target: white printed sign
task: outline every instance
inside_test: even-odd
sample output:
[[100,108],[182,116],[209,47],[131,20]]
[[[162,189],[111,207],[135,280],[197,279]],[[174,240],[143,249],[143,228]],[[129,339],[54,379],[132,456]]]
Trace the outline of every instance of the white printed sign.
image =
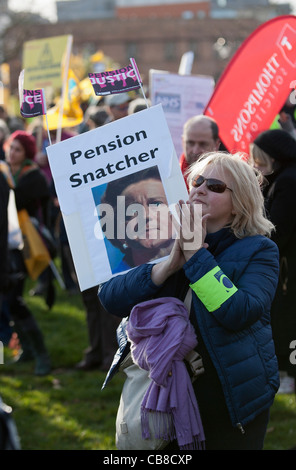
[[152,69],[149,76],[150,86],[150,97],[153,105],[162,104],[164,112],[172,137],[178,158],[182,153],[182,142],[183,126],[188,119],[195,115],[202,114],[213,92],[215,83],[213,77],[200,75],[183,75],[154,70]]
[[[126,271],[144,262],[158,261],[168,255],[171,238],[169,232],[165,242],[161,247],[155,239],[165,240],[165,234],[159,235],[159,230],[152,220],[159,208],[172,205],[181,200],[188,200],[188,194],[168,127],[161,105],[157,105],[56,144],[46,148],[55,185],[81,290],[95,286],[122,272]],[[149,232],[145,212],[135,225],[135,214],[139,215],[145,206],[149,204]],[[169,228],[163,223],[163,230]],[[146,230],[146,238],[142,235]]]

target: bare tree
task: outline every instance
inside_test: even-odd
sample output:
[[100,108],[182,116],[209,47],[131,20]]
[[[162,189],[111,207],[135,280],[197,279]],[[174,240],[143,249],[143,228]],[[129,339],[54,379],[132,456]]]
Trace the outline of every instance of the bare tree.
[[22,12],[16,13],[9,10],[6,12],[1,14],[0,21],[0,62],[9,62],[19,57],[22,51],[23,44],[30,35],[30,29],[33,24],[40,23],[49,23],[49,21],[41,17],[40,15],[32,14],[28,12]]

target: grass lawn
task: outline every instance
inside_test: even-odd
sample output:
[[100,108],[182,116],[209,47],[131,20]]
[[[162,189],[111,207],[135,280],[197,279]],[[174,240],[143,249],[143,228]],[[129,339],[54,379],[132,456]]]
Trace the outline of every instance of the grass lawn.
[[[13,350],[9,348],[4,349],[4,365],[0,364],[0,394],[4,402],[13,408],[13,414],[20,437],[22,450],[115,450],[114,432],[116,415],[123,377],[116,375],[104,391],[100,390],[106,374],[99,371],[79,372],[74,369],[74,365],[82,358],[82,352],[88,345],[85,313],[80,294],[70,296],[57,287],[57,301],[49,312],[42,297],[26,297],[26,301],[31,308],[41,327],[52,359],[53,369],[50,375],[43,377],[34,376],[34,363],[11,364]],[[265,446],[265,450],[286,450],[296,445],[296,406],[295,395],[278,395],[273,406]],[[32,287],[28,284],[27,291]]]

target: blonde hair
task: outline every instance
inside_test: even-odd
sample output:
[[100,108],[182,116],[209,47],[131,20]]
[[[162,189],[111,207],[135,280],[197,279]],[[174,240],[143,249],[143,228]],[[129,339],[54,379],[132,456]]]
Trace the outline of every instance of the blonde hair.
[[231,224],[231,228],[237,238],[242,238],[259,234],[269,236],[274,229],[274,225],[270,222],[266,216],[264,206],[264,199],[261,188],[262,176],[256,169],[243,159],[245,155],[240,153],[232,154],[217,151],[219,152],[210,152],[205,154],[196,162],[191,165],[188,171],[188,182],[190,190],[193,188],[191,182],[197,175],[202,174],[207,166],[213,165],[221,171],[221,179],[226,172],[231,176],[231,182],[230,186],[232,190],[231,194],[233,207],[235,214],[234,218]]

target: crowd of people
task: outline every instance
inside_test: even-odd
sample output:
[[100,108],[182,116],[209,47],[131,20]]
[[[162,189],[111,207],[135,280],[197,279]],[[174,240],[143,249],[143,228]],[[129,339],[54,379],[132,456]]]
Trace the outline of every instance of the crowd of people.
[[[85,290],[81,294],[85,310],[89,344],[76,368],[83,371],[94,369],[108,371],[117,349],[116,331],[123,317],[129,316],[134,306],[149,299],[173,297],[183,300],[190,293],[189,315],[197,338],[197,351],[203,359],[204,372],[194,383],[194,391],[201,415],[208,449],[262,449],[271,407],[276,393],[295,393],[296,371],[289,359],[291,342],[296,339],[295,291],[292,286],[296,276],[296,250],[295,246],[296,218],[293,202],[296,179],[296,154],[295,125],[284,128],[287,121],[282,113],[278,129],[265,130],[251,143],[248,161],[239,154],[228,153],[220,140],[218,123],[204,115],[192,116],[184,125],[182,138],[183,152],[180,156],[180,166],[188,191],[188,201],[181,201],[179,237],[153,245],[154,259],[148,252],[144,242],[120,240],[117,246],[125,255],[118,272],[134,267],[126,273],[118,275],[101,285]],[[50,355],[41,328],[24,300],[27,273],[21,248],[9,244],[7,213],[9,195],[13,192],[17,211],[24,209],[51,233],[52,256],[60,256],[64,283],[68,293],[80,293],[69,245],[45,150],[47,136],[41,125],[30,128],[24,120],[12,120],[1,108],[0,131],[0,201],[1,207],[0,308],[0,340],[7,344],[13,331],[17,334],[22,349],[15,362],[35,360],[35,375],[48,375],[51,369]],[[84,121],[74,130],[63,130],[62,140],[98,127],[147,108],[146,100],[122,93],[109,96],[86,109]],[[159,175],[149,174],[137,181],[123,181],[121,188],[108,188],[104,197],[107,203],[123,193],[136,202],[152,199],[147,190],[158,196],[157,204],[166,204],[165,195],[160,194]],[[49,308],[55,303],[54,274],[48,267],[39,277],[30,295],[43,295]],[[198,231],[197,244],[186,244],[190,236],[188,226]],[[197,221],[194,207],[197,203],[203,208]],[[168,450],[178,449],[177,440],[167,445]],[[165,260],[155,263],[150,261],[165,255]],[[129,342],[125,336],[123,349],[128,348]],[[140,191],[146,193],[137,201]],[[172,216],[172,226],[177,223]]]
[[[46,151],[49,141],[47,131],[38,118],[28,125],[25,119],[18,117],[10,117],[2,105],[0,111],[0,167],[2,175],[9,184],[9,188],[14,191],[16,210],[26,209],[30,217],[37,221],[44,240],[46,230],[46,244],[52,258],[60,256],[63,282],[69,295],[80,293],[76,274],[68,239],[55,190]],[[51,363],[46,341],[33,313],[23,299],[28,275],[24,261],[22,246],[8,246],[9,288],[1,281],[1,292],[6,293],[2,295],[0,322],[0,341],[8,345],[15,332],[20,348],[19,353],[14,360],[15,363],[36,360],[35,375],[45,375],[51,372]],[[107,370],[117,349],[116,332],[118,320],[109,315],[102,306],[97,295],[98,287],[94,287],[81,292],[83,304],[85,308],[89,345],[83,353],[82,360],[75,365],[77,370],[86,371],[96,369]],[[147,101],[140,97],[132,98],[127,92],[110,96],[100,102],[90,103],[86,108],[83,122],[75,128],[62,129],[61,140],[70,138],[80,133],[88,131],[143,109],[147,107]],[[33,289],[28,292],[30,296],[43,296],[49,310],[54,305],[56,293],[53,270],[48,266],[40,275]],[[56,130],[50,131],[51,144],[55,142]]]

